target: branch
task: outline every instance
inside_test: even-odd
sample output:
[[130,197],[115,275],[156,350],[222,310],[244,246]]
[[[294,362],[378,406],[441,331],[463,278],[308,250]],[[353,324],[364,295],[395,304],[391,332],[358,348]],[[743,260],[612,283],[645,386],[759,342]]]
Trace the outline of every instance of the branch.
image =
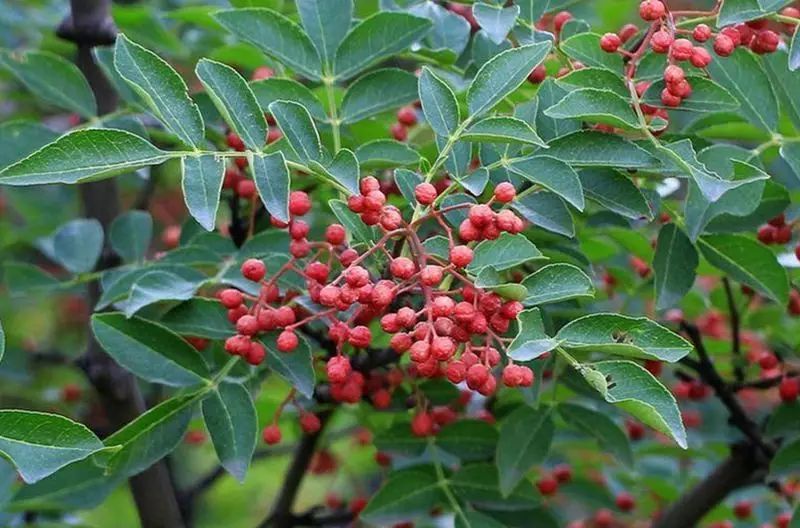
[[689,337],[696,349],[700,359],[694,366],[702,380],[713,388],[718,397],[728,410],[731,424],[738,428],[743,434],[769,458],[774,454],[775,447],[765,442],[756,423],[751,420],[730,388],[718,373],[706,350],[699,329],[694,325],[685,322],[680,325]]
[[[110,14],[111,0],[71,0],[71,13],[58,28],[59,36],[76,43],[78,47],[76,63],[86,78],[94,94],[100,115],[112,112],[117,104],[116,92],[95,61],[92,52],[94,46],[112,43],[117,32]],[[135,379],[110,358],[89,331],[88,347],[81,365],[96,391],[111,425],[116,431],[143,413],[147,409]],[[184,526],[168,470],[162,461],[130,479],[130,485],[140,519],[142,528],[180,528]],[[86,217],[97,219],[106,231],[121,209],[115,179],[107,179],[80,185],[79,189]],[[118,265],[118,258],[107,246],[97,265],[98,271]],[[95,281],[88,284],[88,301],[91,306],[95,305],[101,294],[99,283]]]
[[320,430],[312,434],[303,434],[295,452],[293,459],[285,477],[283,486],[269,516],[260,524],[258,528],[291,528],[296,526],[297,518],[292,512],[293,504],[303,478],[312,459],[318,442],[333,411],[325,410],[318,414],[321,424]]
[[767,472],[768,462],[758,455],[752,445],[748,443],[734,445],[729,457],[725,460],[711,473],[693,488],[682,496],[665,511],[656,521],[652,528],[667,528],[695,526],[703,517],[732,492],[740,488],[763,480]]
[[737,381],[741,383],[744,379],[744,371],[742,367],[740,328],[740,317],[733,294],[729,278],[725,277],[722,280],[727,300],[731,321],[732,343],[732,353],[734,357],[734,374]]
[[[226,470],[220,465],[215,468],[202,477],[191,487],[185,490],[180,493],[181,502],[187,504],[191,504],[198,496],[211,487],[221,478],[227,474]],[[253,455],[252,462],[273,456],[281,456],[290,453],[294,446],[280,446],[267,450],[256,451]]]
[[783,374],[776,376],[757,380],[731,384],[730,387],[732,391],[737,392],[744,389],[770,389],[778,386],[786,376],[795,376],[800,375],[797,371],[789,370]]
[[321,508],[318,506],[312,508],[301,514],[295,515],[295,520],[296,526],[317,526],[340,525],[350,525],[354,519],[355,515],[349,511],[339,511],[323,515],[318,514]]
[[229,233],[234,244],[238,248],[242,246],[247,237],[247,228],[244,224],[240,214],[240,203],[238,195],[233,195],[229,198],[228,203],[231,214],[231,220],[229,228]]

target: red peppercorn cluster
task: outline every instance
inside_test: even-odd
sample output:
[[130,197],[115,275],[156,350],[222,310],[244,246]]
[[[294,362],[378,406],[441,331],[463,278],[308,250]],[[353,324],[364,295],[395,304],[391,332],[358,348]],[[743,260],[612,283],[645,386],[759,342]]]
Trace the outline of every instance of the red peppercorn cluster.
[[416,125],[418,121],[417,112],[417,107],[409,105],[399,109],[396,115],[397,121],[391,125],[390,130],[393,138],[398,141],[406,141],[408,138],[408,129]]
[[[787,223],[785,216],[783,213],[771,219],[765,224],[760,227],[757,232],[757,237],[760,242],[767,245],[786,245],[792,241],[794,223]],[[791,289],[788,306],[788,310],[789,314],[796,316],[800,315],[800,293],[795,289]],[[795,257],[800,261],[800,244],[797,244],[794,249]]]
[[[458,232],[460,239],[465,242],[470,242],[484,240],[492,240],[498,238],[503,231],[513,234],[521,232],[524,227],[524,221],[507,208],[496,212],[492,209],[489,204],[478,204],[470,207],[468,217],[459,225]],[[509,203],[514,200],[516,195],[513,185],[507,182],[502,182],[495,188],[494,201],[501,203]]]
[[[737,46],[747,47],[755,53],[762,54],[774,52],[780,43],[780,35],[766,26],[766,20],[756,20],[723,28],[715,34],[707,24],[698,24],[690,30],[680,29],[662,0],[643,0],[639,6],[639,16],[651,26],[638,50],[629,51],[621,48],[639,29],[629,24],[616,33],[607,33],[602,36],[599,44],[602,50],[609,53],[620,53],[629,58],[638,58],[648,46],[654,53],[667,54],[668,62],[663,77],[665,86],[660,93],[661,102],[665,107],[675,108],[680,106],[683,100],[691,96],[692,87],[679,63],[686,62],[697,68],[707,68],[713,57],[705,47],[693,43],[691,39],[678,36],[684,34],[690,35],[695,42],[701,44],[713,39],[712,49],[719,57],[726,57],[732,54]],[[645,114],[667,119],[667,115],[652,106],[642,105]],[[636,85],[637,94],[641,97],[650,84],[643,82]],[[634,79],[636,66],[633,60],[629,62],[628,76]],[[794,28],[786,28],[790,35]],[[796,9],[786,7],[786,11]]]
[[[504,301],[495,293],[482,293],[470,287],[465,287],[460,297],[445,293],[431,292],[431,300],[419,312],[405,306],[381,317],[382,330],[393,335],[389,345],[400,354],[407,352],[418,376],[430,378],[444,375],[455,384],[466,382],[468,387],[485,395],[494,393],[497,381],[490,370],[501,362],[501,356],[498,350],[491,345],[497,335],[508,331],[510,323],[522,309],[521,303],[514,301]],[[533,381],[533,372],[526,367],[510,363],[503,369],[502,380],[506,386],[530,386]],[[481,340],[482,344],[475,344],[474,340]]]
[[387,199],[386,195],[381,189],[380,183],[375,177],[369,176],[360,181],[360,195],[352,195],[347,199],[348,206],[351,211],[360,215],[362,221],[367,225],[373,226],[380,224],[384,229],[391,231],[400,228],[403,223],[402,215],[397,207],[386,204]]
[[[493,210],[493,206],[505,206],[514,200],[517,192],[511,183],[498,183],[491,198],[485,204],[468,204],[439,208],[437,186],[423,182],[414,189],[419,204],[413,220],[407,222],[396,207],[390,204],[376,177],[363,177],[358,194],[348,197],[348,206],[366,225],[377,226],[384,235],[374,246],[360,253],[347,245],[347,231],[339,224],[328,225],[323,241],[308,241],[309,225],[300,218],[312,209],[310,197],[302,191],[290,192],[288,224],[273,220],[273,226],[287,230],[291,238],[288,263],[268,277],[264,262],[252,258],[241,264],[242,277],[261,285],[258,295],[253,297],[233,288],[221,291],[218,296],[237,332],[225,342],[225,350],[256,366],[264,360],[265,349],[258,337],[273,337],[277,351],[289,354],[299,346],[298,328],[314,320],[328,324],[327,336],[335,346],[336,354],[326,360],[325,368],[332,400],[354,404],[366,396],[377,409],[390,407],[394,390],[408,376],[426,378],[443,377],[488,396],[495,392],[498,380],[491,370],[502,363],[501,351],[512,338],[504,337],[523,308],[521,302],[501,298],[498,294],[477,289],[463,271],[473,260],[473,251],[467,244],[480,240],[497,238],[502,232],[519,233],[524,222],[509,209]],[[370,322],[377,320],[382,330],[391,336],[389,346],[399,357],[407,352],[411,362],[409,368],[396,367],[385,373],[362,371],[353,366],[347,350],[370,349],[374,338]],[[427,253],[417,234],[419,224],[433,219],[446,230],[450,245],[448,258]],[[293,292],[280,293],[276,280],[288,270],[303,276],[310,300],[321,307],[311,314],[293,304]],[[432,434],[456,415],[449,407],[430,413],[422,406],[411,425],[415,434]],[[507,360],[499,379],[507,387],[529,387],[535,379],[531,368]],[[468,217],[458,228],[460,245],[442,217],[450,208],[468,208]],[[389,263],[382,277],[370,271],[368,266],[381,253]],[[385,247],[392,238],[406,243],[407,254],[392,255]],[[280,431],[274,421],[263,433],[266,443],[280,442]],[[300,422],[304,431],[314,431],[316,416],[302,412]]]
[[[282,296],[276,282],[278,275],[266,280],[267,268],[260,259],[248,259],[241,266],[241,274],[247,280],[261,284],[260,292],[257,297],[248,296],[236,289],[224,289],[217,295],[224,307],[228,309],[228,318],[236,327],[237,334],[227,339],[225,343],[225,350],[230,354],[240,356],[252,365],[259,365],[266,356],[264,346],[256,339],[260,334],[281,330],[276,339],[276,348],[282,352],[292,352],[299,344],[299,339],[294,330],[297,317],[295,309],[288,304],[293,296],[288,292]],[[288,224],[273,221],[278,227],[287,227],[292,239],[289,252],[296,258],[305,257],[310,251],[310,245],[306,238],[309,231],[309,225],[296,217],[304,215],[311,209],[311,203],[307,194],[301,191],[290,193],[289,208],[292,218]],[[329,226],[329,231],[337,232],[334,226]]]
[[[792,225],[786,223],[785,215],[782,214],[769,220],[768,223],[762,226],[758,229],[757,236],[760,242],[767,245],[784,245],[790,242],[792,238]],[[800,255],[800,245],[795,251]]]

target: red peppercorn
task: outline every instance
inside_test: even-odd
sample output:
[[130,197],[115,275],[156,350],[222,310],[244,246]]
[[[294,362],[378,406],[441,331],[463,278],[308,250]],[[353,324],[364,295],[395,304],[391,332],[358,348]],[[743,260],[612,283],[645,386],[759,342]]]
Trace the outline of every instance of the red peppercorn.
[[777,33],[771,30],[762,30],[758,32],[750,43],[750,47],[753,52],[760,54],[772,53],[776,50],[780,42],[780,38]]
[[367,499],[363,497],[357,497],[351,500],[349,507],[350,512],[357,516],[366,507],[367,503]]
[[243,302],[243,294],[239,290],[233,289],[225,289],[220,292],[218,296],[223,306],[229,309],[233,309],[239,307]]
[[767,224],[760,227],[757,232],[757,237],[760,242],[767,245],[771,244],[775,242],[775,237],[777,229],[771,225]]
[[254,180],[244,179],[240,179],[236,184],[235,188],[236,192],[241,198],[246,199],[250,199],[257,195],[257,191],[256,186]]
[[237,151],[245,151],[245,146],[242,140],[238,135],[233,132],[229,132],[226,137],[226,141],[229,147]]
[[536,485],[540,493],[545,496],[550,496],[556,493],[558,489],[558,481],[553,477],[548,475],[540,478],[536,483]]
[[502,203],[509,203],[513,201],[516,196],[516,191],[513,185],[509,182],[500,182],[495,188],[494,192],[494,196],[496,200]]
[[640,3],[639,10],[639,14],[642,19],[646,21],[654,21],[663,17],[666,13],[666,9],[663,3],[659,0],[645,0]]
[[[789,528],[792,518],[792,512],[783,512],[776,517],[775,522],[777,528]],[[800,17],[800,13],[793,15],[794,17]]]
[[596,528],[611,528],[614,523],[614,518],[613,513],[609,510],[604,508],[595,512],[594,519],[594,524]]
[[416,436],[421,437],[432,436],[434,429],[434,421],[428,412],[420,411],[412,418],[411,427],[412,433]]
[[438,361],[447,361],[452,357],[456,349],[456,345],[450,337],[440,337],[442,336],[433,338],[431,345],[431,353]]
[[226,351],[227,352],[232,355],[245,355],[249,350],[251,342],[247,336],[239,335],[238,334],[226,339],[224,346]]
[[467,367],[463,362],[459,361],[451,361],[447,366],[445,370],[445,375],[451,383],[458,384],[463,382],[466,376]]
[[661,93],[661,101],[665,106],[672,107],[678,107],[681,102],[681,98],[672,94],[666,87]]
[[659,30],[654,33],[651,39],[651,47],[655,53],[666,53],[670,48],[674,41],[674,37],[668,32],[664,30]]
[[667,90],[673,95],[682,99],[686,98],[690,96],[692,91],[691,86],[685,79],[677,83],[667,84]]
[[326,229],[325,233],[325,237],[327,242],[333,245],[339,245],[345,242],[346,236],[346,232],[343,226],[339,224],[330,224]]
[[752,504],[750,501],[742,500],[735,503],[733,508],[733,512],[736,517],[740,519],[745,519],[749,518],[752,514]]
[[675,65],[669,65],[664,71],[663,77],[665,82],[669,84],[675,84],[681,82],[685,79],[685,73],[683,69],[679,66]]
[[370,281],[369,272],[361,266],[354,265],[347,268],[344,273],[345,280],[347,284],[354,288],[357,288],[365,285]]
[[271,68],[266,66],[260,66],[254,70],[251,76],[251,80],[255,81],[268,79],[274,76],[275,71]]
[[417,116],[415,111],[412,106],[406,106],[399,109],[397,113],[397,119],[399,123],[408,127],[413,126],[417,123]]
[[624,43],[628,41],[640,31],[637,26],[629,23],[624,25],[618,32],[619,37],[622,43]]
[[558,464],[553,470],[552,474],[553,476],[559,484],[562,484],[570,482],[572,477],[572,471],[571,467],[567,464]]
[[390,407],[391,403],[391,394],[388,390],[384,389],[380,389],[371,395],[371,399],[375,408],[380,409],[386,409]]
[[300,417],[300,424],[303,431],[307,434],[313,434],[319,431],[321,427],[321,423],[320,420],[316,414],[308,412],[304,412]]
[[632,511],[635,507],[635,500],[633,496],[629,493],[625,492],[621,492],[616,496],[615,501],[616,505],[621,511],[626,512]]
[[779,384],[779,395],[782,401],[786,403],[790,403],[796,401],[800,392],[800,379],[792,377],[784,377]]
[[437,192],[435,187],[429,183],[425,182],[418,184],[415,188],[415,197],[418,202],[423,205],[429,205],[433,203],[437,196]]
[[713,48],[716,54],[722,57],[726,57],[732,54],[735,48],[735,44],[733,40],[728,35],[724,34],[718,34],[714,41]]
[[646,431],[644,427],[641,423],[634,421],[626,421],[625,424],[627,433],[630,439],[633,441],[641,440],[644,436]]
[[326,371],[329,379],[332,383],[342,383],[346,381],[350,374],[351,370],[349,359],[345,356],[336,356],[327,361]]
[[262,363],[266,355],[266,351],[264,347],[261,343],[257,342],[251,342],[249,348],[246,353],[244,357],[247,362],[252,365],[256,366]]
[[423,284],[427,286],[436,286],[442,281],[443,277],[443,271],[442,267],[435,265],[427,265],[421,270],[420,275],[420,279]]
[[505,366],[502,372],[502,380],[504,385],[508,387],[516,387],[520,385],[523,381],[523,374],[520,367],[514,364],[510,364]]
[[485,365],[478,363],[471,365],[467,370],[466,377],[467,385],[474,390],[482,386],[491,375],[488,369]]
[[292,239],[297,240],[303,239],[307,237],[310,231],[310,226],[305,222],[301,220],[292,220],[289,227],[289,233]]
[[371,332],[368,327],[361,325],[352,328],[348,337],[348,342],[356,348],[365,348],[370,345],[372,337]]
[[606,33],[601,37],[600,42],[601,49],[609,53],[613,53],[616,52],[622,43],[622,40],[617,34],[608,32],[610,33]]
[[457,267],[461,268],[465,267],[471,263],[473,258],[473,250],[466,246],[460,245],[453,248],[450,253],[450,262]]
[[678,61],[682,61],[689,60],[692,54],[694,47],[691,42],[687,39],[682,38],[674,41],[671,47],[671,57]]
[[390,128],[390,132],[393,138],[398,141],[405,141],[408,137],[408,132],[406,127],[401,123],[397,122],[392,124]]
[[573,18],[572,14],[567,11],[561,11],[554,16],[553,20],[555,32],[558,33],[561,31],[565,23]]
[[299,344],[299,339],[294,331],[288,330],[283,330],[279,335],[276,341],[276,344],[279,351],[284,352],[290,352],[296,349]]
[[[729,37],[733,43],[734,46],[738,46],[743,43],[742,38],[741,32],[736,27],[730,26],[722,29],[719,33]],[[749,28],[747,31],[749,32]]]
[[694,66],[698,68],[704,68],[708,66],[712,60],[710,53],[704,48],[700,47],[694,47],[690,59],[690,63]]
[[415,265],[412,260],[406,257],[399,257],[392,260],[390,264],[390,271],[394,277],[405,280],[411,277],[415,271]]
[[692,35],[695,40],[699,42],[704,42],[711,38],[712,33],[711,29],[708,25],[704,24],[698,24],[693,30]]
[[277,424],[272,424],[264,428],[262,435],[264,442],[269,445],[274,445],[280,443],[282,435],[281,436],[281,431]]
[[773,369],[777,366],[779,362],[777,356],[770,352],[763,352],[758,359],[759,366],[764,370],[769,370]]
[[311,208],[311,202],[308,194],[302,191],[294,191],[290,193],[289,202],[289,212],[293,215],[298,216],[302,216],[309,212]]
[[251,258],[246,260],[241,267],[241,274],[247,279],[256,282],[262,281],[267,271],[265,264],[260,260]]
[[399,354],[401,354],[409,349],[412,345],[412,338],[408,334],[404,333],[398,333],[391,337],[390,346],[393,350]]
[[279,140],[283,135],[282,131],[276,127],[269,127],[266,140],[269,145]]
[[528,81],[533,84],[538,84],[544,81],[547,74],[545,66],[542,64],[540,64],[531,71],[527,78]]
[[258,321],[255,316],[251,315],[244,315],[238,319],[236,323],[236,328],[238,333],[244,335],[252,336],[256,334],[259,330],[259,325]]
[[479,228],[485,227],[492,222],[494,214],[490,207],[484,204],[481,204],[470,207],[468,217],[471,223],[475,226]]

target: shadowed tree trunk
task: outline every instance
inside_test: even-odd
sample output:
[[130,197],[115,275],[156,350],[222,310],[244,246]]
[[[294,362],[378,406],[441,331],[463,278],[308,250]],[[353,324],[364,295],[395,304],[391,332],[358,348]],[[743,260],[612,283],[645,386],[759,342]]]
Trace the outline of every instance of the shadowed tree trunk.
[[[78,44],[76,63],[88,81],[95,96],[99,114],[106,114],[116,110],[118,96],[94,59],[92,52],[93,46],[113,44],[117,31],[110,14],[110,0],[71,0],[71,13],[58,28],[58,36]],[[82,364],[90,381],[95,388],[113,430],[119,429],[143,413],[147,409],[134,377],[113,361],[89,332],[89,344]],[[130,485],[142,528],[180,528],[184,526],[173,485],[166,464],[160,462],[130,479]],[[106,233],[111,223],[120,212],[120,202],[115,178],[80,185],[80,193],[85,216],[99,221]],[[100,271],[118,264],[118,257],[106,246],[97,267]],[[95,305],[101,293],[99,283],[93,282],[89,285],[88,300],[90,307]]]

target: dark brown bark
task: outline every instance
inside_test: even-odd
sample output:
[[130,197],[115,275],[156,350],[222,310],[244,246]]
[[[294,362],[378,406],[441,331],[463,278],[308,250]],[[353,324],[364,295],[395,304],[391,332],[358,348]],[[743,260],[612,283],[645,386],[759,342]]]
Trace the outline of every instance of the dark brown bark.
[[[71,0],[71,14],[58,28],[59,36],[76,43],[78,47],[76,62],[91,86],[101,115],[114,111],[117,105],[117,95],[93,58],[92,46],[114,43],[116,29],[110,15],[110,0]],[[113,430],[119,429],[143,413],[147,409],[134,377],[114,362],[90,335],[88,347],[81,364],[98,395]],[[162,461],[130,479],[130,485],[141,523],[143,528],[180,528],[184,526],[168,470]],[[80,193],[85,217],[97,219],[106,231],[121,209],[116,182],[114,178],[80,185]],[[119,259],[106,247],[96,269],[106,269],[116,265]],[[90,306],[95,306],[101,292],[98,282],[89,283],[88,298]]]
[[[695,325],[684,322],[681,327],[695,347],[699,360],[684,358],[681,363],[694,370],[702,381],[713,389],[716,395],[728,411],[730,424],[741,432],[746,439],[730,446],[730,455],[717,468],[694,487],[686,492],[660,516],[652,528],[692,527],[697,525],[705,515],[720,503],[732,492],[744,486],[763,482],[776,449],[773,443],[764,438],[761,430],[743,408],[736,396],[735,391],[736,384],[732,385],[727,383],[718,372],[705,347],[701,334]],[[734,347],[739,345],[735,342]]]
[[752,445],[748,443],[734,445],[729,456],[711,473],[694,487],[682,496],[665,511],[654,524],[653,528],[672,528],[681,527],[689,528],[695,526],[704,516],[721,502],[732,492],[744,486],[758,482],[765,476],[767,466],[763,462]]

